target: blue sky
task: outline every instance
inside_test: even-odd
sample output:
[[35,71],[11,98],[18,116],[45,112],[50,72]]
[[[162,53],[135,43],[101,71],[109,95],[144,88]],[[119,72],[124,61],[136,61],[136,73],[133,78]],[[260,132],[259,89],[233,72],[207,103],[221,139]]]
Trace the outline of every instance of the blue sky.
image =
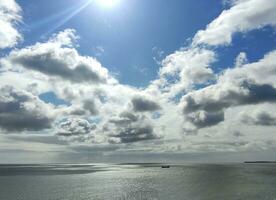
[[[195,2],[191,0],[172,0],[174,1],[160,0],[146,1],[134,0],[128,1],[124,0],[114,8],[105,8],[101,7],[95,3],[90,4],[62,25],[59,25],[67,15],[68,16],[83,5],[87,1],[65,0],[50,0],[46,2],[41,0],[33,0],[27,1],[19,0],[18,2],[24,9],[24,24],[22,28],[25,36],[22,46],[33,44],[38,41],[42,41],[53,33],[69,28],[76,29],[80,37],[78,50],[82,55],[95,56],[106,67],[115,74],[119,75],[118,78],[121,83],[128,84],[139,87],[144,87],[157,77],[159,66],[153,58],[156,57],[160,62],[167,55],[172,53],[180,48],[188,45],[190,40],[198,30],[205,28],[207,24],[217,17],[228,6],[223,3],[215,0],[208,1],[202,0]],[[275,31],[269,27],[261,30],[257,30],[247,33],[248,37],[243,34],[237,34],[230,48],[229,47],[216,49],[219,54],[219,60],[214,66],[214,70],[218,71],[222,68],[231,67],[236,56],[242,51],[246,52],[249,60],[254,61],[258,60],[267,52],[276,46]]]
[[[177,153],[184,155],[209,154],[220,152],[227,154],[260,152],[255,155],[261,155],[265,151],[269,152],[268,157],[272,158],[276,148],[276,138],[274,134],[276,126],[276,50],[276,1],[270,0],[176,0],[29,0],[7,0],[0,3],[0,27],[0,67],[0,137],[2,141],[0,151],[7,155],[14,154],[18,149],[35,154],[41,151],[57,157],[63,157],[73,151],[83,156],[95,153],[98,158],[106,154],[123,156],[157,154],[161,156]],[[113,6],[105,6],[103,1],[115,2]],[[36,143],[43,144],[42,150],[37,148]],[[58,155],[54,152],[63,152]]]
[[[92,3],[67,22],[53,31],[56,32],[69,28],[76,29],[81,38],[79,41],[79,52],[84,55],[97,56],[97,47],[101,47],[105,50],[98,58],[103,65],[115,73],[120,72],[119,79],[122,83],[144,87],[152,80],[156,78],[159,67],[152,57],[156,57],[160,60],[181,47],[186,46],[187,41],[200,29],[202,29],[222,11],[223,5],[214,0],[210,1],[200,0],[195,4],[193,0],[172,0],[174,1],[160,0],[147,1],[133,0],[129,1],[123,0],[114,8],[102,8],[97,5]],[[85,1],[67,0],[59,0],[39,1],[35,0],[25,1],[17,1],[24,9],[24,31],[25,39],[23,45],[32,44],[38,41],[42,41],[48,31],[52,29],[66,16],[70,15],[74,9],[82,6]],[[57,16],[65,10],[69,10],[69,12],[62,15],[51,20],[51,16]],[[160,58],[158,56],[158,51],[164,52]]]

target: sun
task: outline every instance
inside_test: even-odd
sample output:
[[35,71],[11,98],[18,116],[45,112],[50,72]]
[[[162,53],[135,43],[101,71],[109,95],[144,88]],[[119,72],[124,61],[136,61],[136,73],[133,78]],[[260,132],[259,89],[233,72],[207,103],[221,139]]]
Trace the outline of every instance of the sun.
[[98,4],[103,7],[110,8],[114,7],[115,6],[119,3],[120,0],[96,0],[97,4]]

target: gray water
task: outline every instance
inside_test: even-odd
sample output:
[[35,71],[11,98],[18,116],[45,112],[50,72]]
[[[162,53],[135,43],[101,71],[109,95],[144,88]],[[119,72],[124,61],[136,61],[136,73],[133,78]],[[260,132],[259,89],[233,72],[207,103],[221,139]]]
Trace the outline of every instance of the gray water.
[[131,199],[135,200],[139,199],[184,200],[276,200],[276,164],[238,164],[202,165],[198,164],[192,165],[174,165],[169,169],[163,169],[157,164],[129,165],[109,165],[99,164],[97,165],[0,165],[0,200],[88,200]]

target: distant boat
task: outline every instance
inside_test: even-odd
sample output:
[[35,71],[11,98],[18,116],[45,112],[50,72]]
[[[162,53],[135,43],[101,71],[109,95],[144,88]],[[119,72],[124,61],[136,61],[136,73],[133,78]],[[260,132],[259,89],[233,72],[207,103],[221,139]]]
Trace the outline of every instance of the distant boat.
[[170,168],[170,166],[168,165],[162,165],[161,168]]

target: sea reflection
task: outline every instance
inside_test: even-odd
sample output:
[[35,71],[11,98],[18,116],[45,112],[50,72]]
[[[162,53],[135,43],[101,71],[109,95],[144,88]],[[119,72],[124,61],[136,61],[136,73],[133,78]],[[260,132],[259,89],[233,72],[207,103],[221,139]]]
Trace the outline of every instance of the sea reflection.
[[261,165],[232,164],[230,165],[173,165],[168,169],[162,169],[159,164],[137,165],[110,165],[102,164],[100,165],[26,165],[0,166],[0,199],[9,200],[21,199],[24,200],[47,200],[54,199],[63,200],[80,199],[113,199],[118,200],[131,199],[135,200],[146,199],[152,200],[154,199],[209,200],[224,199],[228,200],[239,199],[245,200],[248,199],[253,200],[257,199],[272,200],[276,198],[276,165],[271,164]]

